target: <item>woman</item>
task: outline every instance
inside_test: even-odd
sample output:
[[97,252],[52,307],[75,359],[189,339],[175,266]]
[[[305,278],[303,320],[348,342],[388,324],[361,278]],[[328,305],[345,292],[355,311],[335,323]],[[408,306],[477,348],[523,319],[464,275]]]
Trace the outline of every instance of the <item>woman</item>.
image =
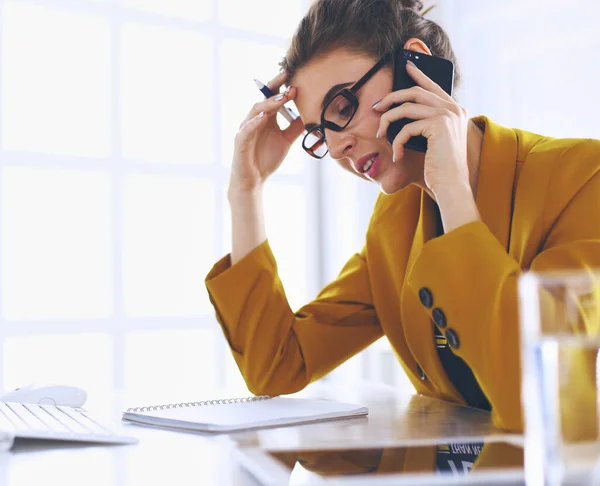
[[[359,80],[382,58],[398,47],[456,60],[445,32],[437,25],[419,14],[423,4],[414,0],[316,0],[301,23],[282,64],[284,71],[269,84],[275,92],[286,82],[286,92],[254,105],[237,134],[228,195],[232,214],[233,252],[216,264],[205,280],[210,297],[240,370],[253,393],[274,395],[294,392],[326,374],[385,334],[417,392],[492,411],[493,421],[502,428],[521,430],[519,337],[516,282],[522,270],[600,267],[600,173],[600,142],[591,140],[558,140],[500,126],[485,117],[469,118],[463,108],[413,65],[406,68],[419,87],[393,92],[391,64],[384,65],[357,90],[358,106],[348,126],[339,132],[321,127],[323,101]],[[378,198],[363,249],[349,260],[336,280],[325,287],[315,300],[294,313],[288,305],[266,237],[262,205],[264,180],[279,167],[291,145],[306,130],[324,139],[330,156],[345,168],[378,184],[383,194]],[[293,99],[302,116],[282,132],[276,122],[276,110]],[[404,118],[416,120],[405,127],[390,146],[385,135],[390,122]],[[429,140],[426,155],[402,147],[414,135],[423,135]],[[306,151],[315,150],[314,138],[302,141]]]

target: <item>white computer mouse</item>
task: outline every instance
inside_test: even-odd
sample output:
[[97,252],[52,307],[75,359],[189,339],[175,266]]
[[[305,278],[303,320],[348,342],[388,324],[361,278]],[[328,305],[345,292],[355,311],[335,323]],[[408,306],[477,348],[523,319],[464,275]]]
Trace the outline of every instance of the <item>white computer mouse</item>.
[[74,386],[64,385],[28,385],[16,389],[1,396],[0,401],[5,402],[12,402],[38,404],[52,405],[57,406],[82,407],[87,398],[87,392],[80,388]]

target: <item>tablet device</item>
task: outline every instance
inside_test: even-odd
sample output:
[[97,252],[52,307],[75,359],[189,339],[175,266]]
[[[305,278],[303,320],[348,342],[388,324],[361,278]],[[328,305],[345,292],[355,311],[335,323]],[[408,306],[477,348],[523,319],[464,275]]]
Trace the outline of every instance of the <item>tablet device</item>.
[[322,485],[335,484],[362,485],[421,485],[476,484],[524,484],[523,463],[523,448],[519,445],[504,441],[493,441],[473,440],[469,441],[448,442],[426,445],[398,445],[386,447],[372,447],[304,450],[273,450],[254,448],[242,448],[237,450],[236,454],[242,467],[264,485]]
[[[454,79],[454,65],[450,60],[440,57],[432,56],[409,50],[400,50],[394,61],[393,91],[397,91],[410,88],[417,85],[415,81],[408,74],[406,70],[406,63],[410,60],[427,76],[441,87],[447,94],[452,95]],[[414,121],[406,118],[391,123],[387,131],[387,138],[390,144],[405,125]],[[423,135],[410,138],[404,147],[420,152],[426,152],[427,146],[427,140]],[[394,104],[390,109],[399,106]]]

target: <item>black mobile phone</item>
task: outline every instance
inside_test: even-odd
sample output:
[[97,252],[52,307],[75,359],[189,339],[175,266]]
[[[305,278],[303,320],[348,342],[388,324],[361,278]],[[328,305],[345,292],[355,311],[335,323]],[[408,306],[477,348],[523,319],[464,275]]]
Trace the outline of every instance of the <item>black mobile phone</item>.
[[[393,91],[411,88],[417,84],[409,75],[406,70],[406,63],[410,60],[427,76],[441,87],[447,94],[452,95],[453,84],[454,80],[454,65],[450,60],[440,57],[432,56],[409,50],[400,50],[394,61]],[[406,118],[391,123],[387,131],[387,139],[391,143],[404,126],[414,121]],[[416,136],[409,139],[405,146],[407,148],[424,153],[427,149],[427,139],[422,136]],[[395,107],[400,105],[393,105],[390,109]]]

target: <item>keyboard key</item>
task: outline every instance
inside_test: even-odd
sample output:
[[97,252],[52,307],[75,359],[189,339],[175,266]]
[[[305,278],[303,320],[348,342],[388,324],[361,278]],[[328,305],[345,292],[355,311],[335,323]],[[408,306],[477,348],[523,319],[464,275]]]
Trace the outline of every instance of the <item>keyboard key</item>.
[[12,410],[6,403],[2,403],[0,407],[2,411],[5,418],[17,429],[29,429],[26,423],[23,422]]
[[53,408],[45,405],[36,405],[35,412],[40,419],[45,422],[49,429],[54,432],[58,432],[67,433],[71,432],[69,428],[52,415],[52,413],[47,410],[46,407]]
[[48,427],[27,409],[23,404],[19,403],[9,403],[8,408],[24,423],[25,423],[29,430],[36,431],[49,431]]
[[75,409],[67,407],[57,407],[62,411],[74,420],[84,427],[91,433],[100,434],[105,435],[110,434],[110,431],[89,418],[83,413],[75,410]]
[[90,432],[88,430],[61,409],[67,407],[54,407],[48,406],[51,412],[52,416],[56,419],[66,427],[72,432],[78,434],[87,434]]
[[0,429],[4,428],[11,429],[17,428],[13,420],[10,419],[11,415],[14,415],[8,408],[5,403],[0,402]]

